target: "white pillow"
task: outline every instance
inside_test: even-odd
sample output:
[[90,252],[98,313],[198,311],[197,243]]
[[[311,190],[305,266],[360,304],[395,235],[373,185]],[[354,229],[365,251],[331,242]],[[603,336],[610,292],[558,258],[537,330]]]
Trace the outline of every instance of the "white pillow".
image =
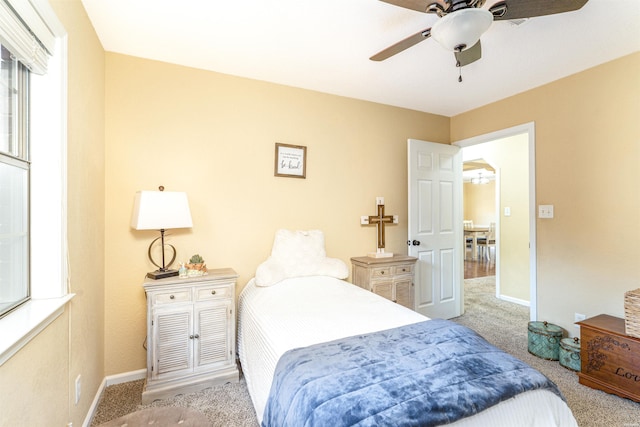
[[345,263],[339,259],[326,257],[323,232],[319,230],[299,231],[293,231],[280,229],[276,233],[271,255],[266,261],[259,265],[256,271],[255,282],[257,286],[271,286],[287,278],[321,275],[335,277],[339,279],[348,278],[348,269]]

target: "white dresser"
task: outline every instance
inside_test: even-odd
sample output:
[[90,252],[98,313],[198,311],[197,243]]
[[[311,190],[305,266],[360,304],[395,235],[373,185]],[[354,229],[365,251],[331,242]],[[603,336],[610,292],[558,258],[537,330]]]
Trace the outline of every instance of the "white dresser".
[[352,266],[352,283],[413,310],[414,308],[414,268],[417,258],[408,256],[398,255],[386,258],[356,257],[351,258]]
[[147,301],[147,376],[142,396],[142,404],[158,399],[171,397],[177,394],[193,392],[218,384],[238,381],[239,375],[235,358],[235,290],[237,275],[233,269],[210,270],[206,276],[183,278],[174,277],[157,280],[145,279],[144,285]]

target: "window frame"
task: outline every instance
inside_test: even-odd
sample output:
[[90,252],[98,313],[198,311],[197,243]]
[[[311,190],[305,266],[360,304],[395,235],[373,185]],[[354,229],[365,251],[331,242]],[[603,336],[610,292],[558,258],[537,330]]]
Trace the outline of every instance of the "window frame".
[[67,34],[47,0],[32,0],[21,5],[30,4],[53,36],[54,43],[45,75],[31,75],[31,121],[38,124],[30,127],[31,187],[30,197],[31,209],[31,299],[0,319],[0,367],[64,312],[66,305],[74,296],[69,290],[68,278],[67,219],[67,95],[68,91],[67,72]]
[[[0,151],[0,163],[26,172],[25,187],[26,208],[24,214],[26,238],[25,246],[26,260],[26,270],[24,274],[24,283],[15,284],[9,286],[20,286],[20,294],[19,298],[0,304],[0,319],[29,300],[31,296],[30,275],[30,247],[31,243],[30,232],[30,180],[29,137],[29,105],[30,99],[29,88],[30,72],[27,66],[20,62],[9,48],[0,42],[0,47],[8,52],[11,57],[11,70],[9,90],[16,89],[17,96],[9,101],[12,105],[9,109],[10,115],[8,130],[8,146],[6,151]],[[4,295],[5,291],[0,291]]]

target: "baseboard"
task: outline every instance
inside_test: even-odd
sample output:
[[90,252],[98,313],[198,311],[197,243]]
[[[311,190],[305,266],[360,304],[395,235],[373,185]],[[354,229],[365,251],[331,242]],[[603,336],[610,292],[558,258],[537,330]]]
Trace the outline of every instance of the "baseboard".
[[102,394],[106,386],[106,376],[102,381],[98,389],[90,407],[83,423],[83,427],[88,427],[90,426],[96,411],[101,399]]
[[106,379],[107,386],[124,383],[127,382],[134,381],[146,378],[147,371],[146,368],[138,370],[127,372],[119,374],[108,376],[104,379]]
[[500,295],[498,298],[505,301],[510,302],[528,307],[530,307],[530,302],[528,301],[503,295]]
[[147,369],[139,369],[141,370],[132,371],[104,377],[98,389],[83,423],[83,427],[90,427],[92,421],[101,399],[105,388],[108,386],[133,381],[143,379],[146,377]]

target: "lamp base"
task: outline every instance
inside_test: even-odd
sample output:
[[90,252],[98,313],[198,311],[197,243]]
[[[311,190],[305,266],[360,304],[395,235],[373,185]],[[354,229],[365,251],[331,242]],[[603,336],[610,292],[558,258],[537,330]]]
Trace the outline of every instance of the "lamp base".
[[156,280],[165,278],[178,276],[179,274],[178,270],[171,270],[167,269],[169,270],[158,270],[151,272],[147,273],[146,277],[150,278],[151,279]]

